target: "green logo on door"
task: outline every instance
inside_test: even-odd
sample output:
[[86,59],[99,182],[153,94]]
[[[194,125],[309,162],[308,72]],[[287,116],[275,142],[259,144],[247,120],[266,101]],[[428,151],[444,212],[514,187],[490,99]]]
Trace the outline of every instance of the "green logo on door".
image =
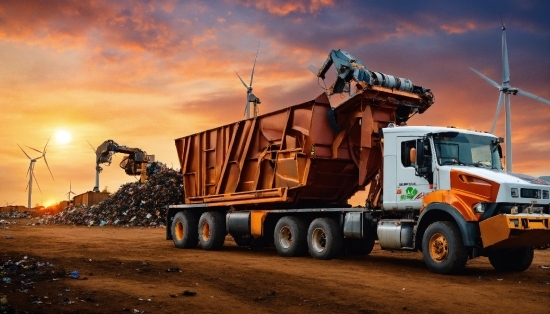
[[413,200],[418,193],[418,190],[415,188],[409,186],[406,190],[404,195],[401,195],[400,200],[404,201],[405,200]]

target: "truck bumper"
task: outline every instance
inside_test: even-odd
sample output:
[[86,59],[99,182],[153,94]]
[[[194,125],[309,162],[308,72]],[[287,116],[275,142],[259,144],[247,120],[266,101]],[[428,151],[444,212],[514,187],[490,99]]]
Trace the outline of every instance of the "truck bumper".
[[542,214],[501,214],[482,221],[479,223],[482,242],[484,248],[508,248],[531,247],[538,247],[545,246],[550,243],[550,215]]

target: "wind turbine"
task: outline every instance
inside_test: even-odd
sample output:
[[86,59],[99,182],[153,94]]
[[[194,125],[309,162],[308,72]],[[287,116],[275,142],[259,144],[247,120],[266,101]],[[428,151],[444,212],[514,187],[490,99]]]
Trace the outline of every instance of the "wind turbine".
[[70,204],[71,200],[71,196],[70,198],[71,193],[75,195],[76,195],[76,193],[72,191],[72,181],[70,181],[70,187],[69,192],[68,192],[64,194],[68,196],[68,204]]
[[505,105],[505,127],[506,149],[506,170],[510,172],[512,171],[512,141],[511,122],[510,99],[510,94],[514,95],[518,94],[537,100],[546,104],[550,105],[550,101],[547,100],[535,95],[524,91],[518,88],[512,87],[510,84],[510,75],[505,31],[506,29],[501,16],[502,32],[502,84],[500,85],[476,70],[470,67],[471,70],[473,71],[490,84],[499,89],[499,98],[495,117],[491,129],[491,133],[493,133],[498,119],[499,114],[502,108],[503,102]]
[[50,137],[47,142],[42,151],[36,149],[31,147],[27,146],[26,147],[35,151],[41,154],[40,156],[35,158],[31,158],[23,149],[19,144],[17,144],[30,161],[30,164],[28,169],[27,176],[29,176],[29,181],[27,186],[28,194],[28,208],[31,209],[31,203],[33,176],[40,191],[41,191],[40,187],[36,178],[34,174],[34,167],[37,160],[43,158],[49,171],[54,181],[53,175],[51,171],[47,162],[46,156],[46,148],[48,144],[51,137]]
[[99,165],[99,161],[97,159],[97,151],[89,141],[87,141],[90,146],[96,155],[96,172],[95,181],[95,185],[93,189],[93,192],[100,192],[99,189],[99,176],[100,172],[104,169]]
[[11,202],[8,202],[6,199],[5,201],[6,205],[4,206],[7,208],[13,206],[13,204],[14,204],[16,200]]
[[250,103],[253,103],[254,116],[255,118],[258,114],[257,105],[261,104],[260,99],[255,96],[252,92],[252,87],[254,71],[257,57],[259,50],[260,43],[259,42],[256,55],[251,75],[250,83],[248,86],[235,70],[235,72],[247,90],[247,99],[245,107],[245,111],[246,117],[248,120],[250,117]]

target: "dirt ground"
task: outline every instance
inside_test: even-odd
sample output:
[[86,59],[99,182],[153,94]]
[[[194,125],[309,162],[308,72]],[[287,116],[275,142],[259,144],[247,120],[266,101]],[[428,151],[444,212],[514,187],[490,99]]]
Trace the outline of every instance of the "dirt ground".
[[[378,245],[370,255],[361,257],[346,256],[331,261],[319,261],[309,257],[287,258],[279,257],[274,248],[252,250],[236,246],[229,236],[222,251],[205,251],[199,248],[186,250],[176,249],[171,241],[165,241],[165,228],[80,227],[57,225],[27,226],[28,220],[21,219],[7,229],[0,229],[0,272],[3,279],[0,286],[0,300],[9,302],[2,307],[4,312],[31,313],[318,313],[550,313],[550,250],[536,250],[533,264],[527,271],[520,273],[503,273],[494,271],[486,257],[468,261],[466,272],[457,276],[436,275],[430,272],[424,264],[420,253],[380,251]],[[78,270],[79,279],[74,279],[69,275]]]

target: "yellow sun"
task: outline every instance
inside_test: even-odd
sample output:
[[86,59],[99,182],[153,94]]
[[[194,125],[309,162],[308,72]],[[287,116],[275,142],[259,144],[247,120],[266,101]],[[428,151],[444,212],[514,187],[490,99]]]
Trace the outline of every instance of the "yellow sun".
[[52,206],[53,205],[57,203],[53,200],[49,200],[45,202],[44,202],[43,206],[47,208],[48,207]]
[[72,139],[72,135],[68,131],[62,130],[58,130],[55,134],[56,141],[60,144],[64,144],[69,143]]

